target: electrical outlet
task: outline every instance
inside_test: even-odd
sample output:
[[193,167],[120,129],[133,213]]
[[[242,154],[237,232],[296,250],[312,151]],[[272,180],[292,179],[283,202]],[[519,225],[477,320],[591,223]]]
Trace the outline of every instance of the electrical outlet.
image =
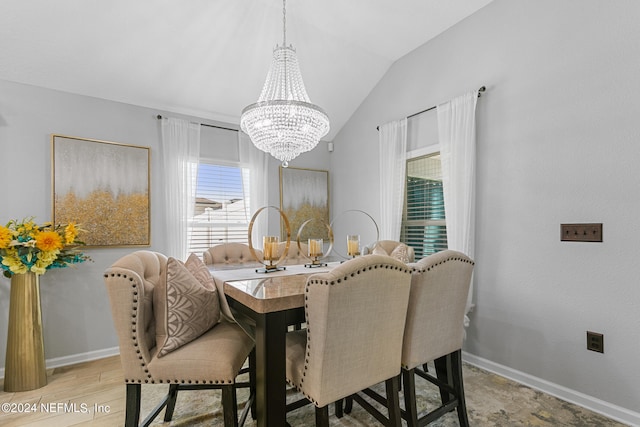
[[561,224],[561,241],[593,242],[603,242],[602,233],[602,223],[585,223],[583,224]]
[[587,349],[595,352],[604,353],[603,334],[589,331],[587,331]]

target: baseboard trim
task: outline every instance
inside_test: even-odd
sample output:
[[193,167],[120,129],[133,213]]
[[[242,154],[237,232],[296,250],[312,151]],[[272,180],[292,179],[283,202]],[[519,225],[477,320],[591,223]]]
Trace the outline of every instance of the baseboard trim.
[[463,351],[463,360],[468,363],[530,387],[563,400],[577,405],[622,423],[635,427],[640,427],[640,413],[621,407],[565,387],[528,374],[488,360]]
[[[49,359],[45,361],[46,368],[48,369],[71,365],[79,363],[86,362],[112,356],[119,354],[119,346],[110,348],[72,355]],[[5,369],[3,366],[0,370],[0,378],[4,378]]]

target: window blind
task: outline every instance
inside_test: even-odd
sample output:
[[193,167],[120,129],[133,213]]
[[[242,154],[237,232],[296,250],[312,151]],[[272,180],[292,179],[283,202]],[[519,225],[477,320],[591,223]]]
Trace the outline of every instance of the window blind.
[[196,200],[193,216],[190,220],[189,235],[189,252],[200,254],[209,248],[218,244],[229,242],[248,243],[248,229],[250,220],[249,169],[241,167],[215,164],[201,161],[198,168],[198,174],[196,180]]
[[414,248],[416,260],[447,248],[446,227],[440,158],[439,153],[414,159],[407,160],[407,167],[405,203],[401,232],[401,241]]

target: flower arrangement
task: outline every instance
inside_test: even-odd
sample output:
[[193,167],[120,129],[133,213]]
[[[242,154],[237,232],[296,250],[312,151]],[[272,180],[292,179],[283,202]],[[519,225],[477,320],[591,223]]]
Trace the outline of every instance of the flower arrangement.
[[37,225],[34,221],[32,216],[24,219],[20,222],[16,220],[11,220],[4,226],[0,226],[0,266],[5,277],[10,277],[14,274],[18,274],[30,272],[40,275],[53,268],[63,268],[73,264],[91,260],[89,256],[82,254],[77,248],[84,243],[76,239],[80,230],[75,223],[55,225],[48,223]]

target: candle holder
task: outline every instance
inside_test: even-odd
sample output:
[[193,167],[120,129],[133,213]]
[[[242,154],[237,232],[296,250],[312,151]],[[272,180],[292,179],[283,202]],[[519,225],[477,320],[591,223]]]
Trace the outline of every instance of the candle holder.
[[[363,222],[361,218],[351,218],[348,227],[352,227],[354,223],[357,224],[357,231],[363,230],[366,226],[366,222],[370,221],[375,231],[375,239],[372,241],[379,241],[379,229],[375,220],[367,213],[361,210],[353,210],[346,210],[337,215],[332,221],[330,225],[331,229],[336,229],[336,224],[344,220],[344,216],[362,215],[366,218]],[[360,234],[357,235],[354,234],[347,236],[347,254],[345,255],[337,250],[336,253],[340,258],[349,259],[361,255],[360,246]],[[350,238],[356,239],[358,240],[351,243],[352,247],[350,249]],[[369,235],[368,231],[365,236]]]
[[[269,273],[277,271],[286,270],[285,266],[279,266],[285,258],[288,252],[290,244],[290,227],[288,219],[282,210],[274,206],[266,206],[257,210],[250,221],[248,232],[248,241],[249,249],[253,257],[260,263],[264,265],[264,268],[254,270],[258,273]],[[268,208],[272,208],[278,210],[285,225],[286,233],[286,244],[282,254],[278,257],[279,238],[276,236],[263,236],[263,259],[258,258],[252,243],[252,232],[254,223],[256,218],[261,212]]]
[[347,235],[347,255],[353,258],[360,255],[360,236],[358,235]]
[[330,225],[323,221],[321,221],[325,226],[327,228],[329,240],[329,247],[325,254],[324,251],[324,240],[321,238],[308,238],[308,244],[307,251],[303,251],[300,241],[302,232],[305,226],[310,222],[314,221],[314,219],[310,219],[302,223],[298,231],[296,240],[300,253],[302,253],[312,261],[303,265],[308,268],[322,267],[327,266],[327,263],[321,262],[320,260],[327,257],[331,253],[333,246],[333,233]]
[[268,270],[272,270],[277,269],[277,265],[272,264],[274,261],[278,262],[278,256],[279,236],[263,236],[263,258],[265,262],[267,261],[270,263],[264,267]]
[[323,256],[323,239],[318,239],[312,238],[314,239],[308,239],[308,256],[311,260],[310,265],[309,263],[305,264],[305,267],[311,267],[309,268],[315,267],[326,266],[326,263],[322,263],[318,260]]

